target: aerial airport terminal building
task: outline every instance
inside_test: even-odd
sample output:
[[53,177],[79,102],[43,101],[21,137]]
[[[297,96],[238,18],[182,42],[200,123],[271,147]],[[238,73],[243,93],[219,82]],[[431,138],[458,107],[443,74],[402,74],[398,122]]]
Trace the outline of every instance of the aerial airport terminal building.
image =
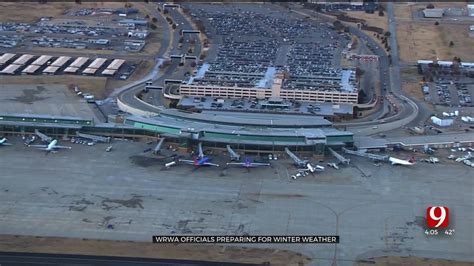
[[36,128],[47,134],[59,136],[75,136],[77,132],[115,137],[139,138],[146,137],[166,138],[168,142],[176,143],[181,148],[193,148],[201,141],[205,147],[214,148],[225,148],[228,144],[239,150],[252,153],[262,153],[283,151],[285,147],[301,152],[306,152],[316,155],[323,155],[326,147],[349,146],[353,144],[353,133],[332,128],[332,123],[320,117],[284,115],[272,117],[268,114],[251,115],[244,113],[238,113],[226,114],[222,112],[210,112],[194,113],[184,112],[174,109],[167,109],[157,116],[147,118],[129,115],[125,116],[122,123],[97,123],[92,119],[87,119],[75,117],[58,117],[34,115],[0,115],[0,132],[9,134],[33,133]]

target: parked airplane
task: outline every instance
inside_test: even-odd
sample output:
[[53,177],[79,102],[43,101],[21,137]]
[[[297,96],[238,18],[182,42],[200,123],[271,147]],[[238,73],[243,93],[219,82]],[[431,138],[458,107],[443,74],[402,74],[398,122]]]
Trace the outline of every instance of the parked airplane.
[[314,166],[310,163],[309,162],[306,164],[306,168],[298,169],[298,171],[309,171],[310,173],[321,172],[325,170],[325,167],[318,165]]
[[390,161],[392,165],[414,165],[415,163],[415,158],[413,157],[408,160],[404,160],[392,157],[389,157],[389,163]]
[[428,163],[432,163],[434,164],[439,163],[439,159],[436,157],[429,157],[428,159],[424,159],[422,160]]
[[203,157],[198,159],[191,160],[179,159],[178,161],[198,167],[205,166],[212,166],[219,167],[219,164],[215,164],[210,162],[211,160],[211,158],[206,156]]
[[[198,148],[199,152],[198,153],[198,157],[192,160],[180,159],[178,159],[178,162],[182,162],[188,164],[193,165],[197,167],[206,166],[212,166],[219,167],[219,164],[210,163],[212,159],[209,157],[204,155],[201,142],[198,143]],[[174,164],[168,163],[167,166],[165,164],[165,167],[169,168],[171,166],[176,165]]]
[[307,167],[308,161],[309,160],[302,160],[293,153],[286,147],[285,148],[285,152],[293,159],[295,166],[300,167]]
[[255,162],[248,158],[246,158],[244,162],[241,162],[227,163],[228,167],[230,165],[235,165],[240,166],[246,168],[252,168],[264,166],[270,166],[270,163],[261,163]]
[[57,149],[71,149],[71,147],[67,146],[63,146],[57,145],[58,141],[55,139],[54,139],[47,145],[27,145],[30,147],[34,147],[39,149],[42,150],[49,152],[54,151]]
[[331,167],[337,170],[339,169],[339,166],[335,163],[329,163],[327,164],[330,168]]
[[43,142],[47,142],[48,143],[52,142],[53,139],[50,137],[42,133],[36,129],[35,128],[35,133]]
[[0,138],[0,146],[10,146],[14,144],[8,143],[6,138],[2,138],[1,140]]

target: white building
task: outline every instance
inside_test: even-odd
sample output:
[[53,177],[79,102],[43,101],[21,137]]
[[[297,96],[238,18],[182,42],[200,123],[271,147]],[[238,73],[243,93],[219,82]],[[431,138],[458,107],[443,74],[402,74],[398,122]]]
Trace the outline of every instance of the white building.
[[432,8],[434,9],[425,9],[423,10],[423,14],[425,18],[439,18],[443,17],[444,13],[444,9],[436,8]]
[[431,119],[432,123],[433,123],[439,126],[446,127],[444,126],[449,126],[453,125],[453,119],[441,119],[435,116],[432,116]]
[[468,16],[474,16],[474,4],[468,4],[467,6],[468,12]]

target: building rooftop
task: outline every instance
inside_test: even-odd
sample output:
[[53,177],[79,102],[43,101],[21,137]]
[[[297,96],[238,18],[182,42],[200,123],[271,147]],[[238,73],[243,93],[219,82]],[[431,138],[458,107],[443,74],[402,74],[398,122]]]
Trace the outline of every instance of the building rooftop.
[[222,124],[238,126],[268,127],[279,128],[286,128],[290,127],[299,128],[307,127],[305,128],[327,127],[332,125],[332,123],[321,117],[317,117],[297,115],[287,115],[281,114],[279,115],[263,113],[255,114],[256,113],[233,112],[223,112],[203,111],[200,113],[194,113],[184,112],[174,109],[167,109],[161,112],[161,116],[197,121],[205,123]]

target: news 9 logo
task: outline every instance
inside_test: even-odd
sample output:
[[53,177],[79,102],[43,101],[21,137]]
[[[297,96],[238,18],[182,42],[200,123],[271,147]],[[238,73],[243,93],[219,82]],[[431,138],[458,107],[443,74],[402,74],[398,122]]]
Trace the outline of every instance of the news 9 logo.
[[449,223],[449,208],[442,206],[431,206],[427,208],[427,213],[426,217],[427,225],[428,228],[444,228],[448,227]]

